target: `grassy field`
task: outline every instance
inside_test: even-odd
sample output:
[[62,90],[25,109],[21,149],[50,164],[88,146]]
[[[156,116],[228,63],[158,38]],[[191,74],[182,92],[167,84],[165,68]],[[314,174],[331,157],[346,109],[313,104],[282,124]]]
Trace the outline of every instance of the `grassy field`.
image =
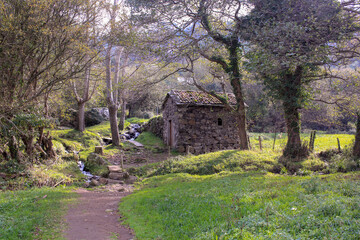
[[[314,151],[317,152],[323,151],[334,148],[338,148],[337,139],[338,137],[342,148],[344,148],[352,144],[354,140],[354,135],[346,134],[335,134],[317,133],[314,146]],[[261,136],[263,140],[262,143],[263,148],[265,151],[269,151],[273,149],[274,143],[274,133],[250,133],[250,140],[251,146],[253,150],[259,150],[259,136]],[[287,135],[283,133],[281,134],[277,134],[277,138],[275,142],[275,147],[274,151],[277,152],[282,151],[285,147],[287,139]],[[303,133],[301,136],[302,140],[309,142],[310,138],[310,134]]]
[[57,187],[59,188],[46,188],[12,192],[10,191],[0,192],[0,239],[12,240],[37,239],[63,239],[62,232],[64,225],[62,222],[62,217],[66,212],[67,205],[75,200],[76,196],[69,188]]
[[120,205],[119,209],[126,218],[126,223],[135,230],[137,239],[261,239],[359,239],[360,233],[360,173],[328,175],[324,176],[302,177],[287,176],[262,173],[229,173],[225,173],[203,176],[184,174],[172,174],[150,178],[143,182],[140,190],[126,197]]
[[[297,167],[296,175],[288,175],[288,171],[281,163],[281,154],[286,142],[286,136],[277,140],[273,151],[273,134],[251,134],[252,151],[227,150],[195,156],[179,156],[171,158],[164,162],[140,168],[138,172],[147,177],[140,185],[135,193],[126,197],[120,205],[119,209],[126,218],[126,223],[135,230],[137,239],[288,239],[359,239],[360,231],[360,171],[344,174],[336,173],[360,170],[360,161],[351,157],[351,145],[355,136],[343,134],[317,134],[314,152],[308,158],[294,163]],[[328,149],[337,149],[337,137],[341,141],[342,153]],[[263,151],[259,150],[258,135],[262,135]],[[329,153],[327,159],[320,158],[318,153],[322,151]],[[309,136],[303,133],[303,140],[308,140]],[[335,174],[321,175],[316,171]],[[276,175],[270,172],[282,173]]]

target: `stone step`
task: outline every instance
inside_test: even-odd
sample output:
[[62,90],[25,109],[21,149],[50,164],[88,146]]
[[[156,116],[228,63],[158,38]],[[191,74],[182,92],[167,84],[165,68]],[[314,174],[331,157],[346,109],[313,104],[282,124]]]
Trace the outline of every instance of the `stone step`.
[[117,184],[124,184],[124,181],[121,180],[107,179],[107,183],[108,185]]
[[123,172],[123,169],[118,165],[110,165],[109,164],[108,169],[110,172],[115,172],[119,173]]
[[128,178],[129,178],[129,174],[126,172],[121,173],[117,172],[110,172],[109,177],[110,179],[119,180],[124,180]]
[[128,140],[128,142],[129,142],[137,147],[142,148],[144,147],[144,145],[134,140]]

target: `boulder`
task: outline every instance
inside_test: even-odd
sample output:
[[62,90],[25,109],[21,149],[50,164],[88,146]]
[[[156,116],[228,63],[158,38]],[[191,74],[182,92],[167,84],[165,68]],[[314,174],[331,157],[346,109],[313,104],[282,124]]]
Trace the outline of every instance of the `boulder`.
[[112,144],[112,138],[102,138],[103,142],[107,145]]
[[125,181],[126,184],[131,184],[135,183],[138,179],[136,176],[129,176]]
[[100,185],[99,181],[98,181],[94,179],[93,178],[90,182],[90,186],[99,186]]
[[90,110],[85,112],[85,126],[88,127],[93,126],[99,124],[104,121],[106,120],[96,109],[92,109]]
[[87,158],[86,165],[103,165],[107,164],[107,161],[98,154],[94,153],[90,153],[88,157]]
[[100,108],[94,108],[90,110],[98,112],[98,114],[102,116],[105,120],[109,120],[109,111],[107,107],[104,107]]
[[99,181],[99,182],[101,185],[105,185],[108,184],[108,179],[104,178],[100,178]]

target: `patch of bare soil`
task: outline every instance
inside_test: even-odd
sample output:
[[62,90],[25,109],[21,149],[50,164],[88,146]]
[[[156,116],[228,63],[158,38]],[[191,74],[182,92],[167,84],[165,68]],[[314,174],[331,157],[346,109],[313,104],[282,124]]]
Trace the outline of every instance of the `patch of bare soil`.
[[100,187],[95,190],[78,189],[76,193],[80,194],[79,202],[70,207],[67,215],[66,216],[66,223],[68,224],[68,228],[65,233],[66,239],[73,240],[115,240],[113,239],[128,240],[133,239],[133,233],[129,228],[121,224],[121,217],[118,212],[118,205],[121,198],[127,195],[132,191],[131,186],[123,186],[119,185],[112,185]]

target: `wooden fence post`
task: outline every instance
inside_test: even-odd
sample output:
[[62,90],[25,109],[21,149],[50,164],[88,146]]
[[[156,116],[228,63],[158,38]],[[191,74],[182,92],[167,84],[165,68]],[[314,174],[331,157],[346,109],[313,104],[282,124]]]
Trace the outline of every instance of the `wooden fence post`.
[[275,148],[276,139],[277,133],[275,129],[274,133],[275,132],[273,146],[273,152]]
[[260,135],[259,137],[259,145],[261,152],[262,150],[262,139]]

